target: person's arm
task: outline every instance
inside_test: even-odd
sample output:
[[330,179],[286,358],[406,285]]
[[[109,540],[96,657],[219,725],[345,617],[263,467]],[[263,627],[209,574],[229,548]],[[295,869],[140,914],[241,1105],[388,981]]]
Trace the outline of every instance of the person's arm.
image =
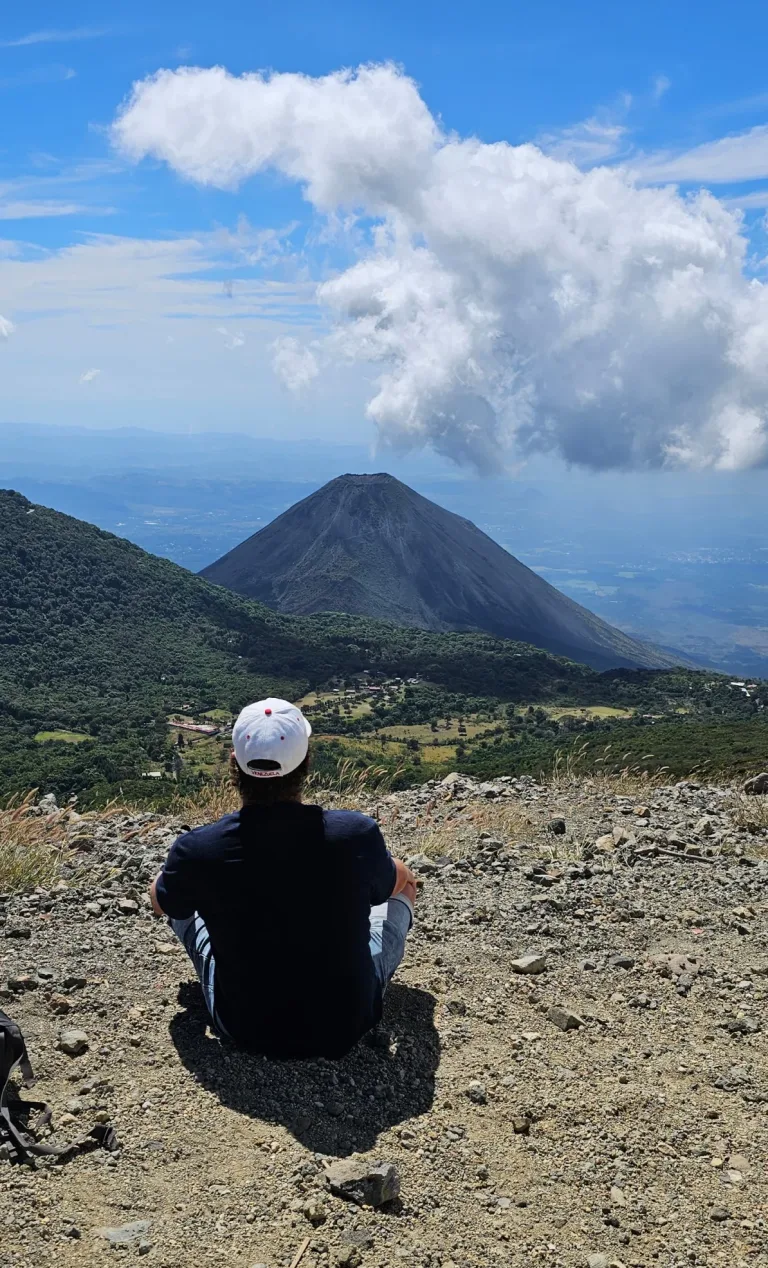
[[403,861],[395,858],[390,854],[378,825],[374,823],[368,833],[368,856],[371,872],[371,905],[378,905],[404,892],[408,892],[410,897],[415,891],[415,876]]
[[185,833],[177,839],[170,850],[163,867],[148,889],[154,914],[167,916],[174,919],[184,919],[193,915],[197,909],[196,871],[191,848],[191,833]]
[[162,869],[151,883],[149,887],[149,895],[152,908],[155,915],[162,916],[165,914],[157,899],[157,884],[162,874]]
[[400,894],[410,885],[416,885],[416,876],[406,864],[398,858],[394,858],[393,861],[395,865],[396,873],[396,881],[395,886],[390,897],[394,897]]

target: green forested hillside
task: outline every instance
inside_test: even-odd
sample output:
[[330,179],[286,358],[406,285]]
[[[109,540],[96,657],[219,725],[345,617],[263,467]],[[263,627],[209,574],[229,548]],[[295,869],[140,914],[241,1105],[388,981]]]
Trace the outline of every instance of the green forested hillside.
[[[333,675],[372,667],[386,672],[430,675],[459,689],[512,694],[527,682],[538,697],[548,694],[560,680],[579,684],[596,676],[589,671],[532,649],[485,637],[437,636],[356,618],[288,618],[206,582],[183,569],[85,523],[32,504],[16,492],[0,491],[0,793],[33,785],[67,791],[130,780],[162,759],[167,745],[166,716],[173,711],[199,713],[217,706],[235,712],[245,701],[269,692],[295,698]],[[91,737],[79,743],[49,740],[42,747],[33,737],[68,732]]]
[[438,634],[358,617],[323,614],[290,618],[231,593],[92,526],[32,504],[15,492],[0,491],[0,795],[34,786],[64,794],[97,789],[101,796],[137,779],[146,768],[165,765],[169,756],[168,715],[179,712],[197,715],[216,708],[233,714],[248,700],[270,692],[297,699],[333,679],[340,683],[367,670],[375,678],[419,679],[391,705],[391,717],[378,705],[368,721],[330,713],[322,728],[348,746],[378,725],[394,726],[427,720],[440,711],[466,712],[479,699],[487,710],[503,703],[550,704],[546,721],[526,715],[519,723],[505,722],[493,744],[465,759],[509,770],[524,753],[519,741],[552,741],[572,723],[556,720],[554,707],[610,705],[661,716],[685,709],[674,734],[690,720],[711,716],[749,725],[760,706],[714,676],[685,671],[618,670],[601,673],[522,644],[483,635]]

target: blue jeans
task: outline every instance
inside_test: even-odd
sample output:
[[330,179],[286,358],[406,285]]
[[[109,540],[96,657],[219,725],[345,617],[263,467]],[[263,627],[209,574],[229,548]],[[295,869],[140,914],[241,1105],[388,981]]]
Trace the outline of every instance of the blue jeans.
[[[413,905],[406,895],[398,895],[377,906],[371,908],[369,945],[375,972],[383,994],[403,958],[407,935],[413,923]],[[217,1014],[215,1006],[215,961],[207,928],[201,916],[197,914],[185,919],[170,919],[169,923],[190,957],[200,982],[207,1008],[215,1029],[225,1037],[229,1037]]]

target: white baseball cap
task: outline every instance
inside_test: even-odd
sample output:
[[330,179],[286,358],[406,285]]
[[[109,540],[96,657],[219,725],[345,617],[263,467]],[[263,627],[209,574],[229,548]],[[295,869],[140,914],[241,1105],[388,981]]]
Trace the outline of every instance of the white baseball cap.
[[[304,760],[308,751],[311,726],[298,707],[282,699],[268,698],[248,705],[242,710],[233,726],[233,746],[237,763],[243,772],[257,778],[272,778],[284,776],[295,770]],[[273,768],[261,769],[251,764],[259,762],[277,763]]]

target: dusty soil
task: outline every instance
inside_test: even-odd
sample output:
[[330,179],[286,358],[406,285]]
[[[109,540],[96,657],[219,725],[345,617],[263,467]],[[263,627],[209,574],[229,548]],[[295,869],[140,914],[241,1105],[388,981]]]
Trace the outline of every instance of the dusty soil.
[[[727,790],[683,785],[628,795],[603,784],[550,790],[523,779],[481,785],[455,780],[382,799],[377,808],[393,849],[416,858],[424,881],[407,958],[386,1001],[386,1031],[339,1063],[273,1063],[224,1047],[211,1035],[191,967],[164,923],[151,917],[144,889],[179,825],[152,815],[73,821],[76,848],[54,889],[0,902],[0,1004],[21,1023],[40,1082],[33,1093],[54,1105],[54,1140],[74,1140],[99,1117],[113,1122],[122,1147],[32,1169],[0,1160],[2,1259],[7,1268],[80,1265],[143,1257],[148,1265],[288,1265],[309,1236],[302,1266],[539,1266],[768,1265],[768,921],[768,834],[756,822],[751,832]],[[326,1163],[354,1152],[398,1166],[400,1201],[377,1210],[353,1206],[327,1191]],[[57,1047],[63,1030],[85,1031],[88,1050],[72,1058]],[[515,973],[512,961],[533,953],[544,957],[543,972]],[[688,955],[675,978],[663,957]],[[112,1247],[103,1229],[122,1229],[127,1240]]]

